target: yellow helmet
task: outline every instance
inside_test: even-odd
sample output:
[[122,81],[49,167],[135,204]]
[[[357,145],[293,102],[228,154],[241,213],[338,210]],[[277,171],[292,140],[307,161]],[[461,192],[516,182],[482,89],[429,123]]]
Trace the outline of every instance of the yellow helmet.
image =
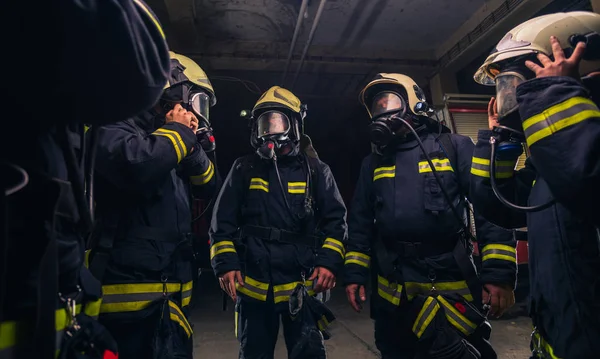
[[203,69],[195,62],[186,56],[169,51],[172,63],[172,70],[174,66],[178,67],[180,70],[180,74],[175,73],[172,71],[170,79],[165,86],[166,89],[180,83],[189,82],[205,90],[208,94],[210,98],[210,106],[215,106],[217,99],[211,83]]
[[[576,11],[574,12],[558,13],[536,17],[521,24],[509,31],[498,44],[475,74],[473,79],[478,83],[491,86],[495,84],[495,78],[501,71],[499,64],[504,61],[527,55],[542,53],[550,57],[553,53],[550,42],[550,37],[555,36],[564,48],[572,48],[580,41],[590,42],[593,37],[596,45],[600,40],[600,15],[592,12]],[[600,65],[600,58],[587,59],[585,55],[580,66],[580,74],[584,75],[598,69]]]
[[371,107],[371,103],[377,94],[385,90],[399,90],[403,91],[401,95],[405,96],[408,103],[408,110],[415,115],[422,116],[428,116],[427,111],[429,107],[426,102],[425,94],[412,78],[402,74],[392,73],[379,73],[371,82],[366,85],[359,95],[359,101],[366,109],[372,119]]
[[262,109],[275,108],[284,108],[290,110],[295,113],[301,114],[301,102],[299,98],[295,96],[292,92],[284,88],[277,86],[273,86],[264,93],[262,95],[256,103],[252,111],[252,115],[256,117],[256,112]]

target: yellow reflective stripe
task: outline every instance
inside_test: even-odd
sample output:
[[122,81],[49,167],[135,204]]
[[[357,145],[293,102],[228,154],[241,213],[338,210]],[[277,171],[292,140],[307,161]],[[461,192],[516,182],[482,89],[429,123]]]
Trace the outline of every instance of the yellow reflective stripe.
[[[113,313],[126,312],[137,311],[142,310],[148,307],[155,300],[149,300],[145,301],[140,301],[109,303],[103,302],[101,305],[101,313]],[[161,298],[158,295],[157,298]]]
[[100,311],[102,302],[102,298],[99,299],[95,301],[87,302],[86,302],[84,306],[84,313],[89,316],[95,319],[99,316]]
[[154,301],[163,297],[166,289],[168,295],[176,294],[181,291],[182,285],[179,283],[137,283],[133,284],[115,284],[102,286],[104,295],[100,307],[100,313],[112,313],[119,312],[136,311],[144,309]]
[[134,0],[134,1],[147,15],[154,24],[164,40],[166,37],[162,28],[162,27],[156,18],[144,4],[138,0]]
[[288,182],[288,193],[293,194],[302,194],[306,193],[306,182]]
[[454,281],[452,282],[437,282],[432,285],[431,283],[406,282],[405,287],[408,299],[411,300],[417,295],[428,295],[432,293],[432,289],[434,286],[437,293],[448,294],[452,294],[452,293],[460,295],[468,301],[473,301],[473,297],[467,285],[466,281]]
[[327,318],[323,315],[317,322],[317,323],[319,330],[324,331],[327,329],[330,324],[330,323]]
[[555,133],[561,130],[586,120],[600,117],[600,112],[594,102],[587,98],[581,97],[574,97],[548,108],[540,113],[529,118],[523,121],[523,126],[527,139],[527,144],[530,146],[538,141]]
[[234,312],[234,334],[237,339],[238,337],[238,326],[239,314],[237,308],[236,309]]
[[[435,167],[436,171],[449,171],[454,172],[449,160],[449,159],[445,158],[443,159],[432,159],[432,162]],[[426,161],[421,161],[418,163],[419,173],[423,173],[432,172],[431,168],[428,162]]]
[[269,183],[266,181],[260,178],[251,178],[249,189],[254,190],[260,190],[264,191],[268,193],[269,191]]
[[555,355],[552,346],[540,335],[538,331],[534,329],[534,332],[531,341],[534,349],[536,349],[545,355],[543,359],[562,359]]
[[335,251],[341,255],[342,259],[344,259],[345,255],[345,249],[343,243],[335,239],[331,238],[326,238],[322,247],[322,248],[326,248]]
[[356,264],[366,268],[369,268],[370,264],[370,256],[367,255],[359,252],[352,252],[354,251],[346,253],[345,258],[345,265],[352,264]]
[[84,252],[84,264],[85,268],[89,268],[89,259],[91,251],[89,249]]
[[[136,283],[132,284],[117,284],[103,285],[102,288],[104,296],[117,294],[156,293],[163,293],[164,287],[164,283]],[[166,283],[166,288],[169,293],[174,292],[179,292],[181,289],[181,283]]]
[[19,340],[20,333],[25,325],[21,322],[11,321],[4,322],[0,322],[0,350],[6,350],[17,345]]
[[437,296],[437,300],[445,307],[445,312],[447,320],[454,326],[464,334],[468,336],[474,332],[477,327],[477,325],[468,319],[463,315],[451,304],[445,299],[441,296]]
[[212,260],[215,256],[226,253],[235,253],[237,254],[234,244],[232,241],[222,241],[214,244],[213,245],[210,250],[210,259]]
[[532,188],[533,188],[536,182],[536,180],[533,180],[532,184]]
[[187,319],[181,310],[175,302],[169,301],[170,319],[176,322],[183,328],[186,333],[188,338],[192,335],[193,331]]
[[403,287],[399,284],[395,284],[391,283],[386,279],[378,275],[378,295],[384,299],[397,306],[400,304],[401,296]]
[[296,281],[284,284],[278,285],[273,286],[274,302],[277,303],[289,301],[291,295],[298,284],[304,284],[308,291],[308,295],[315,295],[314,289],[314,285],[317,283],[310,280],[303,281],[305,282]]
[[482,256],[482,262],[491,259],[495,259],[504,260],[516,263],[517,261],[516,255],[517,255],[515,248],[511,246],[500,244],[491,244],[484,246],[481,252]]
[[193,281],[189,281],[189,282],[183,284],[182,287],[182,291],[186,291],[194,289],[193,288]]
[[266,301],[269,285],[268,283],[261,282],[254,279],[250,277],[246,276],[244,279],[244,285],[243,287],[236,282],[236,290],[241,293],[245,295],[261,301]]
[[188,153],[188,150],[181,136],[177,131],[165,129],[166,128],[160,128],[155,131],[161,133],[172,134],[177,139],[178,143],[182,149],[183,157],[186,157]]
[[189,281],[191,282],[184,283],[182,286],[181,294],[182,298],[182,307],[184,307],[190,304],[192,296],[193,288],[193,281]]
[[[471,174],[481,177],[490,178],[490,160],[488,159],[473,157],[472,160]],[[496,161],[496,179],[502,179],[511,178],[514,174],[514,169],[516,165],[517,161]]]
[[215,173],[215,169],[213,163],[209,161],[209,166],[207,170],[202,174],[197,176],[192,176],[191,175],[190,180],[193,185],[203,185],[209,182],[213,178]]
[[377,168],[374,170],[374,174],[373,181],[375,181],[382,178],[394,178],[395,176],[395,172],[396,166],[394,165],[395,166],[385,167],[381,167]]
[[415,335],[419,338],[421,337],[437,313],[439,311],[440,307],[436,300],[431,297],[427,297],[427,298],[413,325],[412,330]]
[[158,132],[158,129],[157,131],[153,133],[153,135],[166,137],[167,138],[171,141],[176,153],[178,161],[176,162],[178,163],[182,160],[183,156],[181,150],[178,145],[176,139],[170,134]]

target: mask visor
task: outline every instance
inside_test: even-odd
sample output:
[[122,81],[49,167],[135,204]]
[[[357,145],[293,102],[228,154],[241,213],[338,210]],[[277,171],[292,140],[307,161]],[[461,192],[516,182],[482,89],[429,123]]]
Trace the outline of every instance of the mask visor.
[[376,95],[373,99],[371,109],[371,117],[375,118],[383,114],[390,113],[404,112],[406,108],[404,99],[397,94],[393,92],[381,92]]
[[288,117],[284,114],[280,112],[276,111],[271,111],[263,113],[257,120],[258,134],[259,137],[264,137],[276,135],[285,135],[289,132],[290,126],[290,121]]
[[496,96],[498,115],[501,118],[509,114],[517,109],[518,105],[516,97],[516,90],[517,86],[525,81],[524,77],[520,74],[516,72],[508,72],[497,75],[495,80],[496,84]]
[[205,123],[210,124],[209,119],[210,97],[203,92],[197,92],[190,95],[189,101],[189,106],[196,116],[201,117]]

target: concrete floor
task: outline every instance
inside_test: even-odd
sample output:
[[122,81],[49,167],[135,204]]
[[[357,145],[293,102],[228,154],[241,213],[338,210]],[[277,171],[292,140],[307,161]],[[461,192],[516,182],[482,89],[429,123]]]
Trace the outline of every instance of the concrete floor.
[[[203,359],[234,359],[238,357],[239,344],[234,336],[233,305],[231,301],[226,312],[222,312],[222,304],[221,293],[217,283],[211,273],[204,273],[202,277],[201,283],[197,288],[192,319],[194,327],[194,358]],[[328,303],[337,318],[331,327],[332,338],[326,342],[329,359],[360,359],[381,358],[375,346],[373,335],[373,325],[367,310],[362,313],[355,313],[347,303],[344,291],[337,287],[332,296],[332,300]],[[524,359],[529,358],[529,336],[531,332],[531,325],[529,319],[525,317],[517,317],[513,319],[493,321],[492,342],[498,354],[498,359]],[[275,353],[275,359],[286,359],[287,355],[281,334]],[[364,308],[369,308],[367,303]]]

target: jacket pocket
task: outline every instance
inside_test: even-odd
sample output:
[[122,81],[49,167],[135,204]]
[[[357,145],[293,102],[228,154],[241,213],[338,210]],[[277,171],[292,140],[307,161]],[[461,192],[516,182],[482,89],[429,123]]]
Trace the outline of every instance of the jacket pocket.
[[[425,210],[433,212],[446,211],[449,207],[449,206],[443,195],[440,185],[436,179],[433,174],[430,173],[425,175],[423,188],[424,192],[424,206]],[[444,174],[439,173],[439,175],[443,185],[445,185]],[[445,190],[448,190],[447,185]]]

